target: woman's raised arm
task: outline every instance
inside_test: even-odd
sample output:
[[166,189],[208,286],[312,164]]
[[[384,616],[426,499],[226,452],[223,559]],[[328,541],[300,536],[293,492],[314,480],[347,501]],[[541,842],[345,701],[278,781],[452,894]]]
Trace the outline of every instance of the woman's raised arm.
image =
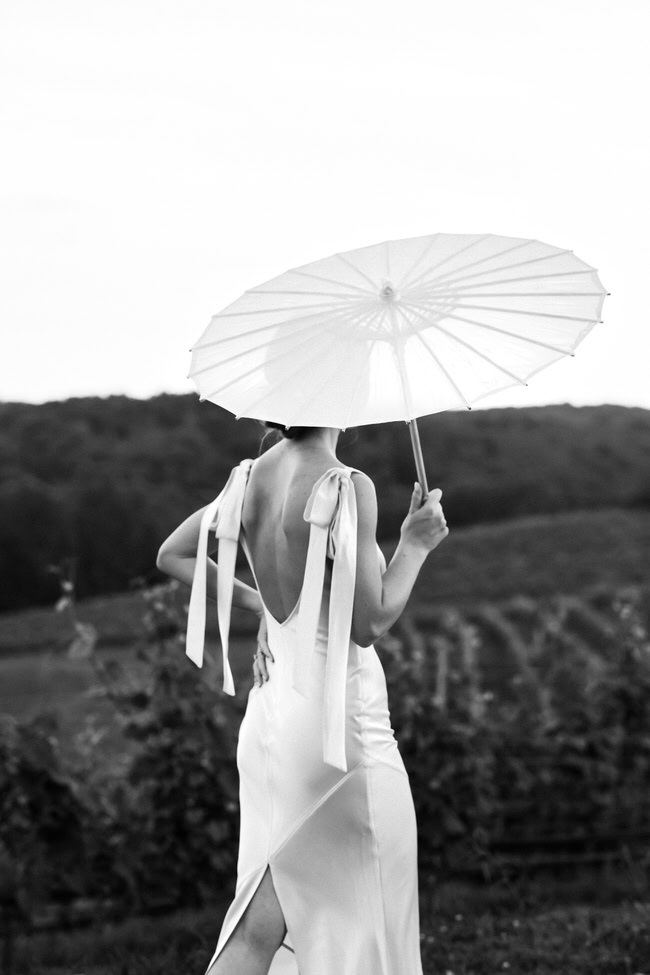
[[421,507],[421,486],[416,483],[412,496],[409,511],[401,527],[400,541],[383,577],[378,558],[376,537],[377,519],[377,503],[374,485],[366,475],[354,473],[353,477],[357,502],[358,529],[356,582],[352,626],[352,639],[361,646],[368,646],[383,636],[400,615],[405,607],[420,570],[427,556],[449,533],[440,501],[443,492],[439,489],[431,490]]
[[[207,506],[193,513],[174,530],[162,544],[159,550],[156,563],[159,570],[191,588],[196,562],[196,554],[201,520]],[[257,590],[236,579],[234,580],[233,605],[254,612],[259,616],[263,611],[262,603]],[[207,564],[207,596],[216,600],[217,596],[217,587],[218,565],[208,557]],[[217,539],[211,534],[208,543],[208,552],[214,551],[217,546]]]

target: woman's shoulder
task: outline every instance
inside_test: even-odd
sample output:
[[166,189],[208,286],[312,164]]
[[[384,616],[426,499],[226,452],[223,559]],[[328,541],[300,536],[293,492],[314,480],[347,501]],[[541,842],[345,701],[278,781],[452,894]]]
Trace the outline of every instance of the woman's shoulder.
[[315,487],[331,476],[336,474],[343,475],[350,478],[354,485],[357,494],[360,490],[363,496],[367,495],[371,496],[375,496],[375,488],[374,483],[370,477],[363,471],[340,462],[327,466],[321,465],[310,472],[315,479],[314,486]]
[[354,486],[359,524],[366,524],[370,530],[374,530],[374,526],[377,520],[378,508],[376,490],[374,483],[370,477],[364,472],[355,468],[348,468]]
[[362,498],[376,498],[376,493],[374,483],[370,477],[364,472],[359,469],[340,463],[336,463],[326,468],[318,477],[314,485],[314,488],[332,475],[340,474],[350,478],[354,486],[356,494]]
[[372,488],[374,491],[374,483],[370,477],[364,472],[359,469],[350,467],[343,468],[347,471],[352,478],[355,486],[361,485],[366,488]]

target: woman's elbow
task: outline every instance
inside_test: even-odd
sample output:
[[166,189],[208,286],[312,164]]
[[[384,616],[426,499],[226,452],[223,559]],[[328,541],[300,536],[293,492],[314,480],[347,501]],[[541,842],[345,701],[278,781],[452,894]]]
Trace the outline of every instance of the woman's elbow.
[[156,561],[156,566],[158,570],[166,574],[169,574],[170,554],[163,543],[158,551]]
[[371,622],[364,622],[363,624],[353,625],[351,634],[353,642],[361,647],[367,647],[371,646],[383,636],[383,630],[379,627]]

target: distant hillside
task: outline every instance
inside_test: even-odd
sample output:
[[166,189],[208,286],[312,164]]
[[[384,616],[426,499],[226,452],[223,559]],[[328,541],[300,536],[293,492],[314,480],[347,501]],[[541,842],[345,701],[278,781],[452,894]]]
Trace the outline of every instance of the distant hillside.
[[[190,512],[213,498],[222,486],[231,467],[243,457],[257,455],[261,430],[254,421],[235,421],[230,414],[193,396],[162,395],[143,402],[122,397],[76,399],[41,405],[0,403],[0,610],[40,604],[56,598],[57,586],[47,567],[69,556],[77,559],[79,592],[81,596],[125,590],[135,576],[155,577],[154,557],[161,539]],[[441,413],[419,421],[431,486],[443,488],[445,509],[451,528],[529,515],[594,508],[650,507],[650,411],[613,406],[589,407],[554,406]],[[344,432],[339,455],[345,463],[364,469],[376,482],[380,501],[380,538],[395,538],[404,515],[415,474],[405,424],[394,423]]]
[[577,594],[596,588],[616,589],[622,583],[650,587],[650,509],[601,509],[597,510],[534,515],[506,522],[471,526],[453,531],[439,548],[427,560],[414,588],[413,601],[419,605],[434,607],[441,605],[470,606],[479,601],[498,602],[516,596],[543,598],[558,594]]

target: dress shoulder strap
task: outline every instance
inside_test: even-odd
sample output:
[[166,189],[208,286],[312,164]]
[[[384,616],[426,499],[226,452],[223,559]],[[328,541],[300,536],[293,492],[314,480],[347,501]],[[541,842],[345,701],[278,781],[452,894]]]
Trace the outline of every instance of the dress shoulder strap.
[[201,520],[197,548],[196,564],[193,579],[188,614],[186,649],[187,656],[198,666],[202,667],[205,641],[207,561],[207,543],[210,530],[214,530],[218,541],[217,609],[223,661],[223,690],[230,695],[235,694],[233,678],[228,659],[229,635],[237,547],[241,528],[241,517],[245,492],[253,460],[246,459],[233,469],[225,486],[217,498],[207,506]]
[[326,763],[347,772],[345,748],[345,726],[347,671],[356,575],[357,549],[357,510],[355,489],[351,475],[355,468],[330,468],[315,483],[304,512],[304,518],[310,525],[309,542],[298,619],[298,639],[302,652],[296,655],[293,679],[294,690],[307,697],[323,594],[326,556],[333,560],[328,627],[328,636],[323,709],[323,756]]

